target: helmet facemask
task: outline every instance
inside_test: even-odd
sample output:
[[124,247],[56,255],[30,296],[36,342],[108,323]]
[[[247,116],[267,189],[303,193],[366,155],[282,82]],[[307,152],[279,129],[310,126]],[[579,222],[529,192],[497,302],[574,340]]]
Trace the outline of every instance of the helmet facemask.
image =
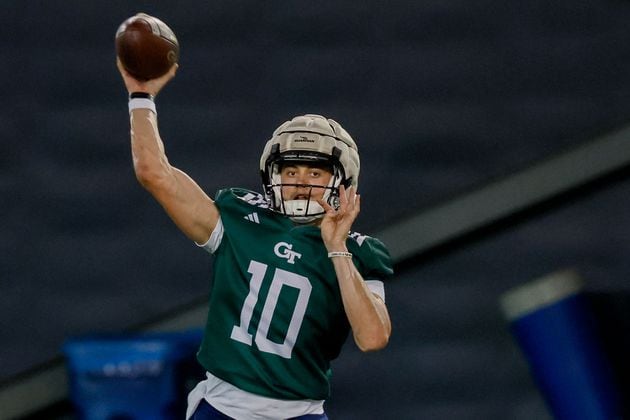
[[[270,183],[265,187],[272,208],[290,218],[297,223],[309,223],[325,215],[325,210],[313,196],[322,196],[322,200],[335,209],[339,208],[339,188],[344,177],[343,172],[339,165],[332,164],[323,156],[311,156],[306,160],[304,154],[297,156],[292,153],[270,161],[267,167]],[[292,183],[283,183],[281,174],[282,168],[287,165],[305,165],[311,167],[323,167],[332,174],[327,185],[298,184]],[[304,191],[305,198],[289,200],[284,190],[288,187],[299,188]],[[324,190],[321,195],[320,190]]]

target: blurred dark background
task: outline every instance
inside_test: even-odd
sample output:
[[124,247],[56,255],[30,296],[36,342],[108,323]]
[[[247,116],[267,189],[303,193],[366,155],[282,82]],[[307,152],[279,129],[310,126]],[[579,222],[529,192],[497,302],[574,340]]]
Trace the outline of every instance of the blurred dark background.
[[[115,66],[114,31],[124,19],[141,11],[160,17],[173,28],[182,46],[179,74],[157,99],[161,130],[171,162],[191,175],[211,196],[220,187],[241,186],[259,190],[258,159],[265,141],[279,124],[299,113],[318,113],[337,119],[357,140],[362,160],[360,184],[363,206],[356,229],[372,235],[416,213],[621,128],[630,123],[630,2],[618,0],[578,1],[465,1],[461,0],[292,2],[232,1],[127,2],[27,1],[5,6],[1,15],[0,192],[0,381],[6,382],[55,358],[68,337],[98,331],[121,331],[176,310],[207,294],[211,260],[173,226],[161,209],[135,181],[130,158],[126,93]],[[467,419],[511,418],[516,419],[546,418],[548,412],[498,308],[498,297],[510,288],[566,266],[579,270],[593,291],[628,291],[630,211],[630,180],[624,170],[600,184],[436,252],[404,262],[386,291],[394,329],[389,348],[376,354],[360,355],[351,342],[334,366],[333,395],[327,407],[332,418]]]

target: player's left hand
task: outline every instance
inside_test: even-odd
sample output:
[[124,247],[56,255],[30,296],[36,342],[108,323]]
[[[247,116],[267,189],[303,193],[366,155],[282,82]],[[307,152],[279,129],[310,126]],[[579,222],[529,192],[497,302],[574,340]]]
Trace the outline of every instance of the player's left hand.
[[346,250],[346,240],[349,232],[360,211],[360,195],[356,193],[356,189],[353,185],[347,189],[342,185],[339,189],[339,208],[336,210],[322,199],[318,199],[318,203],[323,207],[326,212],[320,225],[321,233],[323,241],[328,251],[342,251]]

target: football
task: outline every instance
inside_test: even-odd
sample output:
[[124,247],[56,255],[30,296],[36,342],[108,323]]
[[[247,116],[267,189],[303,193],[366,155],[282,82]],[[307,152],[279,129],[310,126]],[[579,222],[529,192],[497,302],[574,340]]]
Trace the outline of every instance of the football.
[[136,79],[145,81],[162,76],[179,60],[179,43],[173,31],[164,22],[157,18],[143,13],[139,13],[124,21],[116,31],[115,40],[116,53],[125,69]]

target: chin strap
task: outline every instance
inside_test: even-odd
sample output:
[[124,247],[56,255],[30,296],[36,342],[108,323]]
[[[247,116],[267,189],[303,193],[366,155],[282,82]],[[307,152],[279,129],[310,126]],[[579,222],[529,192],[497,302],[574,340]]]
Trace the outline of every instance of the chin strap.
[[287,200],[283,201],[284,213],[294,221],[300,223],[308,223],[322,217],[325,212],[322,206],[315,201],[302,199],[300,200]]

